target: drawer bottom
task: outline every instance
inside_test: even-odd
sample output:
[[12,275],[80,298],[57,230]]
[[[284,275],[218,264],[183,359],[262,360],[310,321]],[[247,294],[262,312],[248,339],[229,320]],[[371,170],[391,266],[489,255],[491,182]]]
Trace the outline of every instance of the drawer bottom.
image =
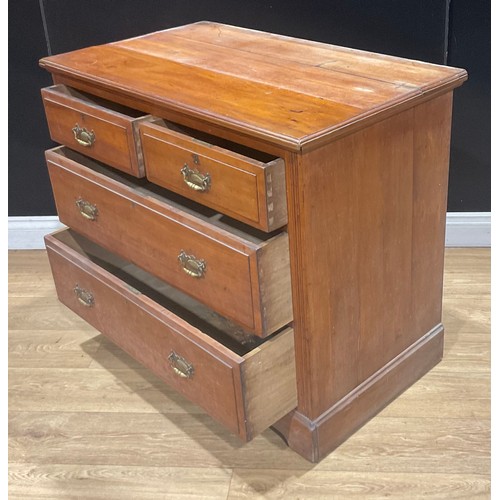
[[265,340],[253,336],[184,294],[135,266],[119,258],[71,230],[67,229],[45,237],[45,241],[59,300],[71,309],[180,393],[203,408],[218,421],[245,440],[250,440],[297,406],[293,330],[287,327]]

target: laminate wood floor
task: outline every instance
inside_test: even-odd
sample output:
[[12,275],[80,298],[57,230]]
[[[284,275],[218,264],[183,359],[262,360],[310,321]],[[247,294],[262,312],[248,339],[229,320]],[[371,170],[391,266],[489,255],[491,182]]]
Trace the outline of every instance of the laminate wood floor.
[[180,397],[57,301],[45,251],[13,251],[9,253],[9,490],[10,499],[225,499],[367,499],[384,498],[419,499],[490,498],[490,251],[486,249],[447,249],[444,298],[445,356],[441,363],[319,464],[312,465],[287,448],[275,432],[268,430],[246,445],[230,435],[201,410]]

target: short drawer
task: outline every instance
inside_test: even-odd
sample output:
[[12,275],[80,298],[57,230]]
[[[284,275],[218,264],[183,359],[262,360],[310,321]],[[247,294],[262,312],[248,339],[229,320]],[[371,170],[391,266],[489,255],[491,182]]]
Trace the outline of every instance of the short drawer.
[[150,119],[148,115],[93,96],[83,94],[76,90],[64,85],[55,85],[41,91],[51,137],[54,141],[67,146],[88,156],[104,162],[113,167],[137,177],[144,177],[145,173],[139,135],[137,128],[139,122]]
[[287,222],[284,160],[216,137],[183,127],[156,118],[154,122],[144,122],[139,125],[147,177],[150,181],[264,231],[271,231],[284,226]]
[[275,234],[258,231],[143,180],[137,179],[118,172],[66,148],[60,147],[46,153],[47,161],[58,213],[61,221],[78,232],[185,292],[259,336],[270,335],[292,320],[291,289],[288,237],[286,231]]
[[293,331],[288,327],[265,341],[242,332],[226,320],[220,318],[205,307],[133,265],[115,256],[70,230],[65,230],[46,237],[45,241],[59,300],[180,393],[203,408],[218,421],[245,440],[249,440],[297,406]]

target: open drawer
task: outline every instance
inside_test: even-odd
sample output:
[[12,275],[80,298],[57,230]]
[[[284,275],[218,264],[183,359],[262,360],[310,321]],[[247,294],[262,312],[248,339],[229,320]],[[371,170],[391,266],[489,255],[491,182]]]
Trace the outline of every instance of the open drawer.
[[113,167],[139,178],[145,176],[143,158],[138,130],[138,125],[141,121],[150,120],[150,116],[143,113],[97,97],[86,94],[64,85],[54,85],[41,91],[51,138],[56,142],[67,146],[86,155],[106,163]]
[[45,241],[59,300],[88,322],[184,396],[201,406],[214,418],[245,440],[249,440],[295,408],[297,404],[293,330],[287,327],[265,341],[247,333],[199,303],[135,266],[119,258],[71,230],[68,229],[46,236]]
[[288,237],[287,232],[267,233],[256,230],[141,179],[135,179],[63,147],[45,152],[58,213],[61,221],[79,233],[179,289],[259,336],[267,337],[293,320]]
[[267,232],[280,228],[287,223],[287,215],[285,181],[285,167],[283,159],[195,130],[156,118],[149,122],[142,122],[139,127],[144,157],[146,175],[150,181],[252,226]]

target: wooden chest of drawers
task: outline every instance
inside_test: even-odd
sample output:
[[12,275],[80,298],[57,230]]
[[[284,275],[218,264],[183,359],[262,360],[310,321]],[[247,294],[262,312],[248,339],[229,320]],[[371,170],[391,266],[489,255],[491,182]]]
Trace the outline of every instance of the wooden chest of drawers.
[[202,22],[119,42],[44,58],[40,64],[53,74],[54,86],[42,91],[51,138],[63,145],[45,153],[60,220],[70,228],[45,238],[59,299],[186,397],[195,402],[245,441],[272,425],[296,451],[313,462],[321,459],[442,358],[441,301],[452,91],[467,78],[463,70],[385,56],[207,22]]

